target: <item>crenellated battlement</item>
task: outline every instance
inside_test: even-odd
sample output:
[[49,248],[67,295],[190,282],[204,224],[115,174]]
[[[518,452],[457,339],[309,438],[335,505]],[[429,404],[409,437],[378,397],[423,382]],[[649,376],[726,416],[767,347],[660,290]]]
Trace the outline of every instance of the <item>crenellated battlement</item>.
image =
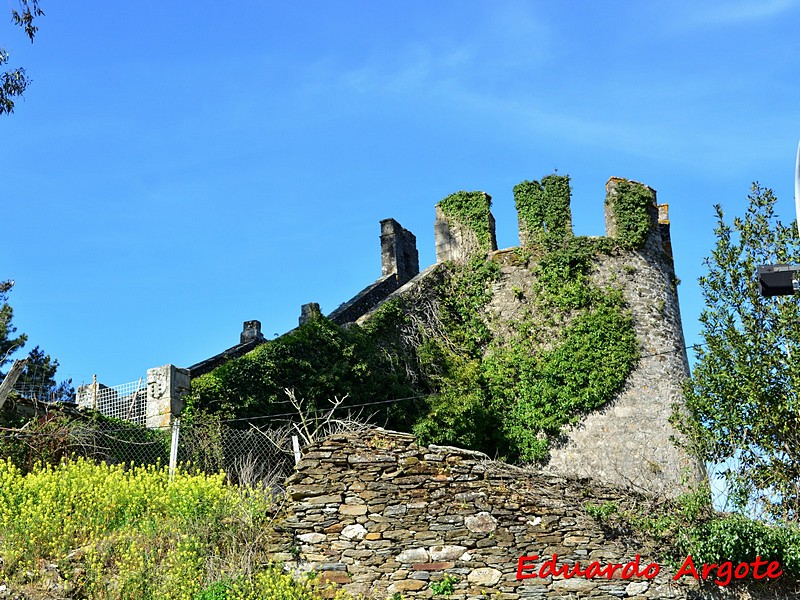
[[[448,265],[465,265],[474,257],[487,257],[495,266],[488,302],[477,310],[495,344],[482,350],[487,356],[513,343],[525,343],[525,356],[543,356],[556,345],[565,343],[565,333],[576,318],[591,319],[596,309],[618,311],[619,321],[625,325],[632,354],[638,344],[638,355],[616,369],[620,385],[587,406],[577,397],[569,415],[559,413],[561,436],[544,449],[548,469],[560,474],[585,476],[646,491],[675,495],[684,490],[684,483],[702,479],[703,469],[671,440],[678,435],[670,423],[673,405],[682,403],[682,384],[689,374],[675,282],[667,205],[657,203],[657,191],[641,183],[617,177],[610,178],[605,187],[604,209],[606,236],[579,239],[573,236],[570,177],[556,174],[518,184],[513,188],[522,252],[497,251],[495,220],[491,212],[492,197],[483,191],[461,191],[446,197],[435,206],[436,263],[420,273],[416,237],[392,218],[380,221],[381,277],[327,316],[337,324],[364,323],[388,300],[395,299],[413,314],[414,306],[435,307],[441,304],[439,283],[453,270]],[[264,342],[257,321],[247,321],[239,345],[191,368],[192,378]],[[585,337],[573,337],[565,352],[583,352],[583,345],[610,346],[608,325]],[[300,326],[320,316],[319,304],[303,304],[299,321]],[[603,366],[596,362],[584,364],[582,377],[596,377]],[[549,393],[558,394],[560,373],[550,374]],[[539,377],[535,361],[526,367],[526,377]],[[441,334],[440,327],[418,334],[418,339]],[[556,294],[571,289],[561,300],[542,297],[541,293]],[[593,291],[576,304],[570,299],[589,289]],[[526,397],[527,409],[537,411],[535,398]],[[550,264],[556,276],[547,278],[541,269]],[[473,365],[481,365],[481,354],[469,357]],[[505,402],[523,402],[512,393]],[[420,323],[424,315],[416,314],[411,322]],[[504,368],[514,371],[516,358]],[[583,395],[599,398],[594,390]],[[600,364],[611,359],[604,353]],[[583,394],[581,387],[570,393]]]

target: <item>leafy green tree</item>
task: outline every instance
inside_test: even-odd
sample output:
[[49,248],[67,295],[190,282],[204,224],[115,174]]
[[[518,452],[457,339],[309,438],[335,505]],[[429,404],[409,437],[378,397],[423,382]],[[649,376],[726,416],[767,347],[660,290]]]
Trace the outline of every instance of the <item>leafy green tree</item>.
[[681,426],[707,462],[717,465],[728,486],[729,502],[734,509],[773,521],[797,522],[800,517],[800,308],[800,297],[763,298],[759,293],[756,275],[757,265],[800,262],[800,243],[794,225],[781,224],[775,212],[776,198],[772,191],[754,183],[749,198],[749,205],[743,218],[735,217],[731,225],[726,223],[722,209],[717,205],[716,247],[705,261],[709,273],[699,279],[706,305],[701,317],[703,344],[698,349],[692,380],[687,387],[686,404],[690,417]]
[[[329,407],[328,401],[347,396],[337,416],[344,415],[348,407],[387,399],[406,398],[415,395],[415,390],[397,363],[398,352],[392,348],[391,336],[384,335],[384,330],[391,330],[395,320],[401,318],[393,306],[387,306],[368,326],[343,328],[320,315],[281,337],[263,344],[244,356],[231,360],[214,370],[193,380],[191,394],[187,399],[186,417],[197,410],[223,416],[247,417],[282,414],[292,411],[285,390],[291,389],[309,411],[324,410]],[[398,427],[412,419],[408,405],[400,406],[389,404],[375,410],[376,421]]]
[[[0,73],[0,114],[13,112],[15,104],[15,99],[23,94],[30,82],[24,68],[20,67]],[[45,15],[39,5],[39,0],[18,0],[19,9],[11,9],[12,23],[23,28],[28,38],[32,43],[38,28],[33,22],[38,18]],[[9,53],[4,49],[0,47],[0,67],[8,64],[10,57]]]

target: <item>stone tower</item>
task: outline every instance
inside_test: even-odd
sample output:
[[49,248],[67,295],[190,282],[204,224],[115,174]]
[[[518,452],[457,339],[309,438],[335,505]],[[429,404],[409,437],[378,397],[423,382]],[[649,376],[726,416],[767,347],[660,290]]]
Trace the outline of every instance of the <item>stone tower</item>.
[[[597,285],[620,287],[632,316],[635,333],[640,346],[641,358],[629,377],[622,392],[602,410],[589,414],[577,425],[567,430],[562,443],[552,451],[548,468],[560,473],[592,477],[606,482],[625,485],[641,490],[674,496],[685,490],[684,483],[696,483],[705,477],[704,468],[673,441],[681,437],[669,422],[674,406],[683,402],[682,387],[690,375],[681,320],[667,218],[666,206],[657,206],[655,190],[642,186],[652,194],[652,202],[648,208],[649,230],[641,248],[599,257],[591,277]],[[607,237],[617,238],[623,233],[614,209],[620,186],[632,183],[619,178],[612,178],[607,182],[605,208]]]

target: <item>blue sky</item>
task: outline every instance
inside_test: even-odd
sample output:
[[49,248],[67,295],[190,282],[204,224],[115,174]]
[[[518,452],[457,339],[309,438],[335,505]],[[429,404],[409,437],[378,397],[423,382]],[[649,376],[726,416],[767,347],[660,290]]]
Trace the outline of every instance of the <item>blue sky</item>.
[[793,219],[793,170],[800,125],[800,1],[708,2],[282,2],[52,2],[41,0],[46,13],[33,46],[9,21],[0,26],[0,44],[11,53],[11,65],[24,65],[34,82],[12,116],[0,117],[3,246],[0,252],[0,278],[17,280],[10,297],[18,329],[61,362],[60,374],[79,384],[94,374],[109,386],[139,379],[149,367],[170,363],[185,367],[237,343],[242,320],[259,319],[268,338],[296,326],[301,303],[317,300],[328,313],[380,275],[379,219],[393,217],[416,234],[423,268],[434,261],[433,204],[455,190],[484,190],[493,196],[500,247],[518,245],[512,186],[557,171],[572,176],[575,233],[602,235],[604,184],[613,175],[650,184],[669,207],[686,342],[699,342],[697,319],[703,305],[696,279],[713,244],[713,204],[722,203],[729,215],[741,214],[752,180],[776,190],[785,220]]

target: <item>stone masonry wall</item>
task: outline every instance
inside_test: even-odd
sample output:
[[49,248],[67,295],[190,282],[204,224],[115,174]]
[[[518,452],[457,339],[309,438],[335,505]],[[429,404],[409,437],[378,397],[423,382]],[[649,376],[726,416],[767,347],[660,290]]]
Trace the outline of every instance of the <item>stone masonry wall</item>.
[[[489,233],[488,248],[482,246],[475,233],[470,227],[447,216],[438,204],[435,209],[434,233],[436,252],[436,262],[441,263],[447,261],[464,262],[477,252],[492,251],[497,250],[496,231],[494,216],[489,212],[486,225]],[[483,195],[490,202],[491,198],[487,193]]]
[[632,599],[719,598],[729,589],[711,584],[701,589],[693,579],[673,581],[674,569],[663,564],[656,579],[556,578],[516,580],[519,556],[539,555],[540,562],[558,554],[558,565],[580,563],[584,569],[593,560],[605,565],[632,561],[640,553],[642,569],[656,558],[642,546],[610,537],[586,512],[585,503],[613,502],[624,511],[640,498],[626,490],[495,463],[482,453],[441,446],[420,447],[409,434],[375,430],[365,434],[335,435],[306,450],[288,486],[289,502],[279,526],[274,558],[301,571],[315,570],[322,579],[339,584],[352,593],[383,600],[397,594],[405,598],[434,598],[432,584],[448,576],[456,579],[451,600],[494,598],[505,600],[559,598]]
[[[666,218],[666,208],[660,208],[654,203],[650,212],[651,224],[650,233],[642,249],[635,251],[616,250],[609,255],[601,255],[596,258],[590,276],[594,286],[619,288],[624,295],[639,345],[641,358],[627,379],[623,390],[606,406],[584,416],[577,425],[567,428],[551,449],[547,469],[568,476],[591,477],[605,483],[633,488],[645,492],[676,496],[686,490],[684,482],[690,485],[706,479],[702,466],[674,443],[681,436],[669,423],[674,404],[682,403],[682,384],[689,376],[671,248],[663,243],[668,236],[669,222],[659,220],[659,208]],[[494,253],[491,258],[500,264],[500,279],[493,284],[492,298],[487,307],[488,320],[496,335],[510,335],[513,327],[530,307],[526,299],[535,294],[535,276],[528,265],[519,264],[519,257],[510,249]],[[612,236],[617,232],[614,217],[607,212],[607,235]],[[612,192],[622,179],[612,178],[609,188]]]
[[[624,390],[606,407],[585,417],[580,424],[567,430],[561,445],[552,451],[548,467],[558,472],[592,477],[642,490],[675,496],[683,491],[682,480],[691,484],[706,479],[703,467],[672,441],[680,435],[669,423],[674,404],[683,403],[682,385],[689,377],[689,366],[685,348],[669,234],[669,222],[659,222],[659,208],[654,201],[651,212],[651,230],[641,251],[620,252],[598,258],[592,272],[592,282],[599,287],[614,287],[622,290],[631,315],[642,358],[627,379]],[[617,224],[606,210],[607,235],[614,236]],[[607,186],[612,194],[620,179],[612,178]],[[660,209],[666,217],[666,208]]]

